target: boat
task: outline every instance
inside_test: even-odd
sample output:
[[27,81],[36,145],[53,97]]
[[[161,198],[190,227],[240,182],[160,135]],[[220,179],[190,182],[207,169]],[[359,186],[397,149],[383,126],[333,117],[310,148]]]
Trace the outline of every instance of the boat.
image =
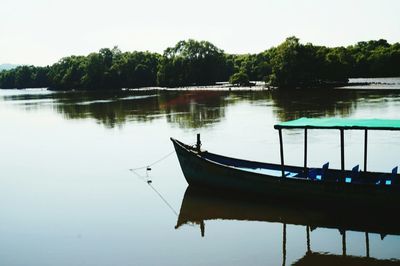
[[[368,130],[400,130],[400,120],[374,119],[306,118],[302,118],[277,124],[273,127],[279,132],[281,164],[259,162],[223,156],[203,150],[199,133],[196,145],[187,145],[171,137],[184,177],[190,186],[221,190],[247,194],[251,196],[264,196],[292,201],[304,201],[316,204],[338,203],[353,204],[358,207],[380,206],[384,208],[400,208],[400,177],[397,171],[397,166],[387,172],[372,172],[367,170],[367,158]],[[341,146],[341,169],[330,169],[328,162],[320,167],[308,167],[307,162],[307,131],[314,129],[338,130],[340,134]],[[286,129],[304,129],[304,166],[285,165],[284,160],[282,130]],[[364,168],[361,172],[358,165],[349,170],[345,168],[344,135],[344,130],[364,130]]]
[[[379,208],[371,208],[365,209],[336,206],[329,208],[297,202],[293,203],[278,201],[265,198],[249,198],[244,195],[236,193],[211,190],[189,186],[184,194],[175,229],[179,229],[186,225],[195,225],[199,226],[202,238],[206,233],[206,223],[217,220],[221,222],[228,221],[241,221],[275,223],[282,224],[283,229],[282,240],[282,265],[285,265],[287,255],[286,248],[287,226],[304,226],[306,237],[306,253],[291,265],[400,265],[400,259],[379,259],[371,257],[370,246],[370,234],[379,234],[382,241],[387,236],[400,236],[400,218],[394,212],[386,212]],[[342,254],[334,254],[326,252],[317,252],[312,250],[312,233],[320,229],[336,230],[342,237]],[[352,239],[346,237],[349,232],[356,232],[365,236],[365,256],[359,256],[350,255],[347,247]],[[337,241],[337,237],[333,237],[332,241]]]

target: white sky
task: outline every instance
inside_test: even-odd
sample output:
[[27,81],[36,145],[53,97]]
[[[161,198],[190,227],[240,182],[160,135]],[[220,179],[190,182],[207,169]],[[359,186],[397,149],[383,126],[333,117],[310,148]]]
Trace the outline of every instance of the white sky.
[[161,53],[166,47],[175,45],[177,41],[191,38],[210,41],[228,53],[256,53],[277,45],[289,36],[296,35],[303,43],[310,42],[316,44],[330,46],[350,45],[362,40],[386,39],[391,43],[400,41],[400,0],[337,0],[333,1],[315,0],[203,0],[199,1],[187,0],[115,0],[111,1],[97,0],[0,0],[0,63],[45,65],[54,63],[64,56],[86,54],[97,51],[101,48],[117,45],[122,51],[145,50]]

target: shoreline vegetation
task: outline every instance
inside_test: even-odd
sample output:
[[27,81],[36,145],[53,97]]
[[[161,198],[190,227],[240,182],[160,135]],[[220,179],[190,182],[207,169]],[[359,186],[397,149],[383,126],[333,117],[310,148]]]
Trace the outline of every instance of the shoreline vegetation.
[[99,53],[92,53],[86,56],[73,56],[64,57],[51,66],[39,67],[25,65],[0,72],[0,88],[4,89],[39,88],[48,88],[52,90],[110,90],[126,88],[138,88],[155,87],[176,88],[194,86],[214,86],[218,84],[224,84],[233,87],[248,87],[257,86],[254,80],[263,81],[268,88],[290,89],[299,88],[328,88],[353,85],[348,83],[348,79],[361,77],[366,78],[400,76],[400,43],[389,44],[386,40],[372,40],[345,47],[334,47],[316,46],[310,43],[301,44],[295,36],[287,38],[282,44],[257,54],[228,54],[209,42],[192,40],[180,41],[173,47],[168,47],[163,54],[147,52],[121,52],[117,47],[100,49]]

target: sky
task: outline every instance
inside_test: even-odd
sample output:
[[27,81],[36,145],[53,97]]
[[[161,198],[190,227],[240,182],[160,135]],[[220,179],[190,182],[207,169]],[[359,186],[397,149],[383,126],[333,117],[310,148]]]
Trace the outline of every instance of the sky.
[[117,46],[123,51],[149,51],[162,53],[165,48],[173,46],[180,40],[192,39],[209,41],[228,53],[257,53],[278,45],[290,36],[297,36],[302,43],[310,42],[316,45],[335,46],[345,46],[368,40],[385,38],[389,43],[400,42],[400,0],[261,0],[163,0],[49,0],[0,0],[0,63],[25,64],[41,66],[53,64],[63,57],[71,55],[86,55],[101,48]]

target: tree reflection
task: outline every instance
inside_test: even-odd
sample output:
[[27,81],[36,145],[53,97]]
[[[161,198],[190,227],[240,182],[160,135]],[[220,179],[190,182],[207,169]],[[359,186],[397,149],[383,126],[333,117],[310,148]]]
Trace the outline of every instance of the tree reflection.
[[353,113],[361,99],[366,99],[384,103],[388,97],[397,97],[397,92],[362,91],[348,90],[322,90],[258,91],[227,91],[185,90],[155,90],[142,90],[111,92],[47,92],[43,91],[34,93],[27,91],[2,96],[4,101],[10,101],[28,110],[47,107],[51,108],[68,119],[86,119],[91,118],[108,128],[120,127],[130,122],[150,122],[157,119],[165,118],[167,122],[182,128],[199,128],[212,126],[219,123],[225,119],[227,107],[243,102],[253,105],[265,105],[276,116],[278,121],[285,121],[302,117],[349,116]]
[[358,96],[356,92],[352,91],[338,90],[329,90],[314,90],[280,91],[273,92],[272,97],[276,107],[274,110],[275,115],[277,116],[279,121],[286,121],[303,117],[339,116],[344,117],[351,115],[351,114],[357,106],[357,100]]
[[144,122],[151,121],[157,118],[156,115],[161,113],[159,106],[159,99],[157,91],[144,93],[140,92],[135,93],[135,94],[124,92],[117,95],[113,94],[105,94],[91,93],[82,97],[78,95],[72,94],[71,97],[60,99],[55,106],[57,112],[61,113],[68,119],[76,119],[93,118],[99,123],[111,128],[117,126],[121,126],[131,121]]
[[209,126],[219,122],[225,117],[225,109],[227,105],[226,98],[228,94],[227,92],[208,91],[192,91],[190,92],[181,93],[165,94],[161,96],[162,99],[160,107],[165,112],[167,121],[170,123],[175,124],[182,128],[199,128]]

